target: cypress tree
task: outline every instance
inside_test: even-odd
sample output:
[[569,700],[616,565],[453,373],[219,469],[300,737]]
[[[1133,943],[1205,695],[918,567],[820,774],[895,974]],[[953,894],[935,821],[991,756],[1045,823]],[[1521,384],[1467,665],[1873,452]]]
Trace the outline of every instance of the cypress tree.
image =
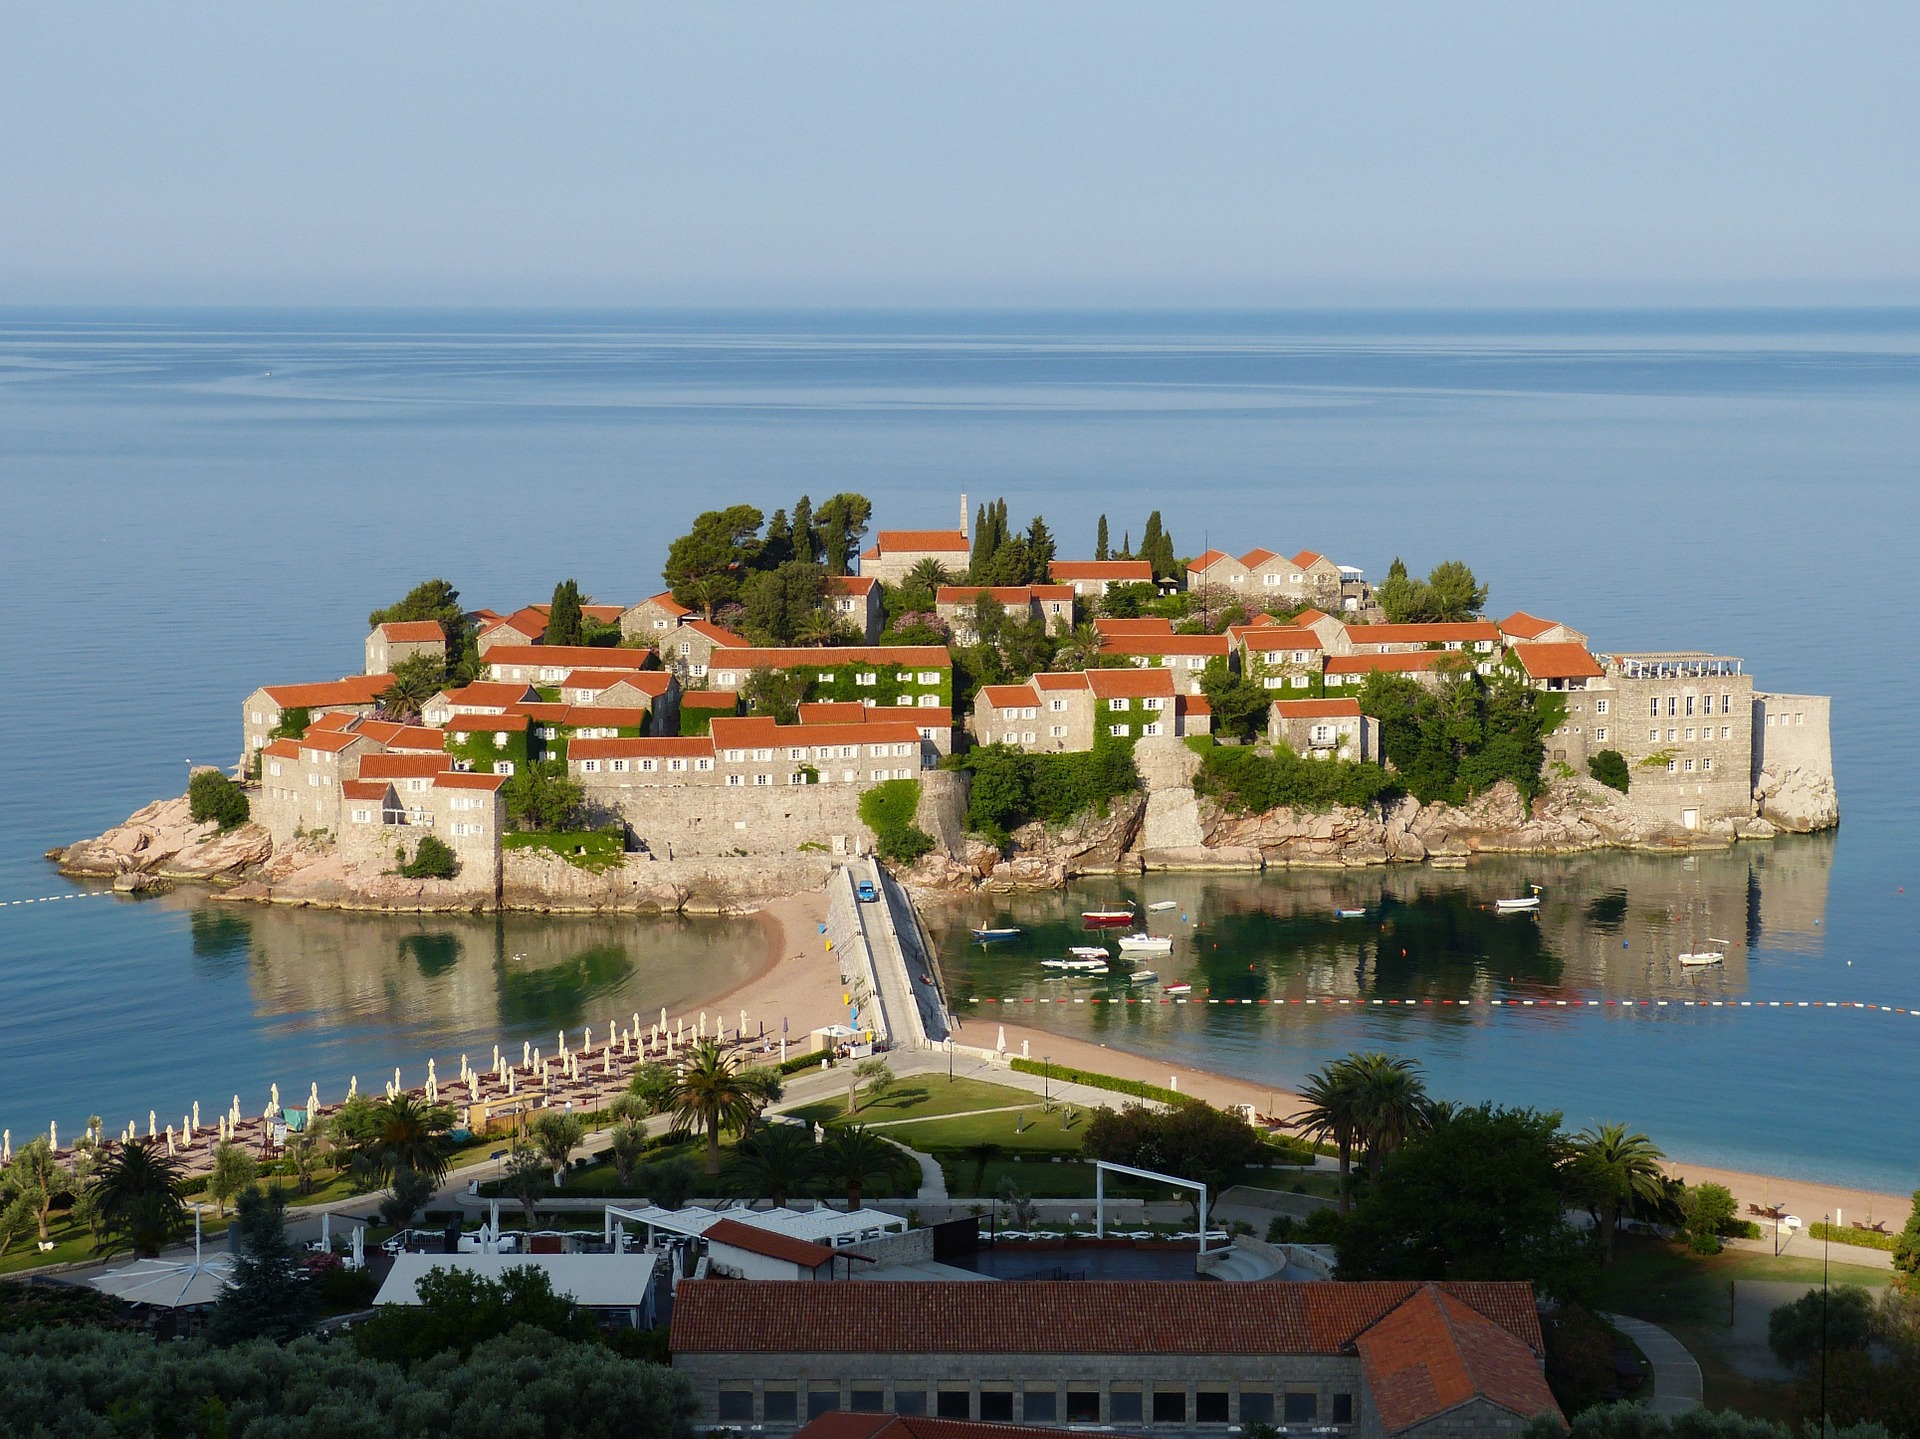
[[803,494],[794,506],[791,522],[791,534],[794,557],[812,563],[820,563],[823,558],[819,537],[813,524],[813,511],[809,495]]
[[1123,560],[1130,560],[1135,558],[1130,541],[1130,532],[1124,532],[1122,548],[1117,557]]
[[1055,554],[1055,542],[1042,516],[1036,515],[1032,521],[1026,536],[1026,577],[1024,584],[1041,584],[1050,582],[1050,566]]
[[768,523],[766,537],[757,562],[762,568],[770,570],[775,569],[795,557],[795,549],[786,511],[782,508],[776,510]]
[[1110,547],[1108,521],[1103,513],[1098,519],[1095,553],[1096,560],[1105,561],[1110,558]]
[[1160,548],[1162,525],[1160,512],[1156,510],[1150,516],[1147,522],[1138,556],[1152,563],[1154,577],[1157,581],[1161,576],[1160,565]]
[[556,586],[550,606],[544,641],[547,645],[579,645],[582,641],[582,615],[580,590],[575,580],[569,578]]

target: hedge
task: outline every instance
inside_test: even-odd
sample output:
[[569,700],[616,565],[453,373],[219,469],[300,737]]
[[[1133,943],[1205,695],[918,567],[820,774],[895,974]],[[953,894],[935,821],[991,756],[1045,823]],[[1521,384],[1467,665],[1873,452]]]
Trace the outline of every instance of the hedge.
[[1010,1060],[1010,1067],[1017,1072],[1070,1082],[1168,1104],[1189,1105],[1203,1103],[1196,1098],[1172,1089],[1144,1082],[1017,1057]]
[[1897,1249],[1901,1235],[1897,1233],[1882,1234],[1877,1232],[1843,1228],[1823,1222],[1815,1222],[1808,1227],[1809,1236],[1814,1239],[1827,1240],[1836,1243],[1891,1252]]

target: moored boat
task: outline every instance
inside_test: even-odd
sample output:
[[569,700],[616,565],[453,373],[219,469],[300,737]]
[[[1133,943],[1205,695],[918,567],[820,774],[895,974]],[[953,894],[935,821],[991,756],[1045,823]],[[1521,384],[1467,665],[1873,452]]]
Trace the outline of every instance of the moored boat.
[[974,928],[971,932],[975,940],[984,943],[1010,939],[1020,936],[1021,930],[1017,927],[990,927],[988,928]]
[[1363,908],[1336,908],[1334,912],[1335,917],[1340,919],[1359,918],[1365,917],[1367,911]]
[[1705,944],[1722,946],[1718,949],[1683,952],[1676,956],[1676,962],[1685,967],[1703,967],[1723,963],[1726,956],[1725,947],[1729,942],[1721,939],[1707,938]]
[[1158,972],[1148,968],[1133,970],[1129,976],[1129,983],[1142,984],[1152,983],[1158,980]]
[[1193,989],[1190,982],[1181,982],[1163,986],[1163,992],[1171,996],[1182,996],[1189,995]]
[[1114,926],[1134,923],[1136,917],[1133,908],[1123,909],[1107,909],[1082,912],[1082,917],[1084,922],[1090,926]]
[[1119,945],[1121,952],[1170,953],[1173,947],[1172,938],[1140,932],[1125,935],[1120,938]]
[[1147,907],[1150,912],[1161,912],[1171,910],[1178,907],[1178,901],[1172,900],[1164,900],[1150,903]]
[[1072,946],[1068,948],[1070,954],[1078,958],[1087,959],[1105,960],[1111,958],[1112,951],[1103,946]]
[[1078,958],[1048,958],[1041,961],[1041,966],[1082,973],[1104,973],[1108,967],[1104,959]]
[[1535,911],[1539,908],[1540,900],[1536,894],[1524,897],[1496,899],[1494,906],[1497,912],[1511,913]]

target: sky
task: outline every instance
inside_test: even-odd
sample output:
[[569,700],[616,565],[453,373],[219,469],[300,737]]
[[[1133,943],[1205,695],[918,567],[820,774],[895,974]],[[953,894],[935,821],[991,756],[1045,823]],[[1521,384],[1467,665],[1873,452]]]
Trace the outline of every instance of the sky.
[[0,304],[1159,305],[1718,302],[1863,303],[1920,301],[1920,7],[1907,3],[1325,4],[1094,3],[522,4],[123,4],[0,6]]

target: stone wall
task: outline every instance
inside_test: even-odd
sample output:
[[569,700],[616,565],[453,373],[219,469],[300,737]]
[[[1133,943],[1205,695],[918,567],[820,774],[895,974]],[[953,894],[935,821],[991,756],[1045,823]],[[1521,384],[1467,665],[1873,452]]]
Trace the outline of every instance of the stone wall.
[[1831,748],[1830,697],[1756,692],[1752,702],[1753,749],[1752,782],[1758,814],[1779,828],[1801,833],[1833,826],[1839,816]]
[[[859,799],[867,786],[817,784],[760,788],[713,786],[638,788],[615,795],[605,790],[595,791],[594,799],[625,823],[644,850],[660,859],[787,856],[816,852],[843,856],[867,852],[874,838],[859,816]],[[801,851],[804,844],[819,850]]]

